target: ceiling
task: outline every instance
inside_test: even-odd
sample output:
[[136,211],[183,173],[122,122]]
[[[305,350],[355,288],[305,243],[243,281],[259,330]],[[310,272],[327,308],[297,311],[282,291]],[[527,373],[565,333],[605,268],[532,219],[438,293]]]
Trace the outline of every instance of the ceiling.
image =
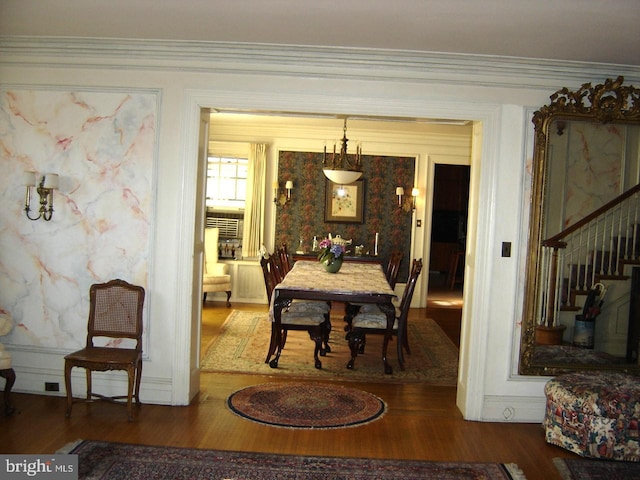
[[632,65],[640,65],[640,1],[634,0],[280,0],[0,0],[0,34],[200,41],[211,41],[391,49],[462,54],[472,54]]

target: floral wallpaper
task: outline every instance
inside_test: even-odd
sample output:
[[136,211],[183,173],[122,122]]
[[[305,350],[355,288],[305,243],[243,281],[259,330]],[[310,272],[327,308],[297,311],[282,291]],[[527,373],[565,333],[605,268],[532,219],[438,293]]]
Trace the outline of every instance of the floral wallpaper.
[[403,282],[407,280],[410,262],[412,214],[399,209],[396,187],[404,186],[405,194],[409,195],[414,184],[415,158],[383,156],[363,156],[364,202],[363,223],[325,222],[325,193],[327,180],[322,171],[322,153],[279,151],[278,180],[281,189],[289,179],[294,185],[291,201],[283,206],[278,205],[276,216],[276,244],[286,244],[291,252],[297,250],[301,238],[306,251],[310,251],[314,235],[320,240],[330,234],[353,240],[351,254],[355,245],[364,245],[365,251],[374,252],[375,237],[378,232],[378,253],[384,264],[394,248],[404,251],[404,258],[399,272],[398,281]]

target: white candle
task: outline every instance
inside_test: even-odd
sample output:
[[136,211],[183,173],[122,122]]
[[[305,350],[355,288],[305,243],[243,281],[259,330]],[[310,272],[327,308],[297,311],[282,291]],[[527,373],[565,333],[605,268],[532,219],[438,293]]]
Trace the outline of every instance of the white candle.
[[378,254],[378,250],[379,234],[377,231],[375,234],[374,256],[375,255],[376,257]]

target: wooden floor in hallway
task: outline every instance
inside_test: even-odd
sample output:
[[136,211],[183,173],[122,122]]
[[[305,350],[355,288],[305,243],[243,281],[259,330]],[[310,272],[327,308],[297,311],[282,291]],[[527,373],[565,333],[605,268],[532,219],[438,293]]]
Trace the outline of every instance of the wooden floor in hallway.
[[[456,389],[411,383],[403,384],[387,384],[343,382],[349,386],[364,389],[382,398],[388,403],[388,413],[380,420],[355,428],[324,430],[296,430],[265,426],[242,419],[228,410],[224,401],[233,392],[244,387],[271,381],[270,376],[202,373],[200,392],[189,406],[166,406],[146,404],[136,410],[135,421],[128,423],[124,407],[102,402],[75,405],[71,418],[65,418],[65,400],[61,397],[15,393],[12,399],[18,411],[11,417],[0,416],[0,453],[52,453],[67,443],[79,439],[91,439],[142,444],[306,455],[409,459],[436,461],[493,462],[517,463],[530,480],[553,480],[561,478],[552,463],[552,457],[573,455],[563,449],[545,444],[541,424],[490,423],[465,421],[456,406]],[[454,307],[431,307],[424,309],[411,309],[409,321],[417,321],[428,316],[437,321],[452,338],[459,337],[460,311]],[[202,327],[202,346],[211,341],[230,312],[221,301],[207,302],[204,309]],[[266,306],[233,304],[233,309],[266,311]]]

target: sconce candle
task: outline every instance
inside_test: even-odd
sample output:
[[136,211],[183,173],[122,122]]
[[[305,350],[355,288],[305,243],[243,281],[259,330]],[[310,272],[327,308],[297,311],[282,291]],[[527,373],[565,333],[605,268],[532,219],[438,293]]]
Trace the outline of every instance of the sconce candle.
[[412,210],[415,210],[416,208],[416,200],[419,195],[419,189],[415,187],[412,190],[411,194],[412,196]]

